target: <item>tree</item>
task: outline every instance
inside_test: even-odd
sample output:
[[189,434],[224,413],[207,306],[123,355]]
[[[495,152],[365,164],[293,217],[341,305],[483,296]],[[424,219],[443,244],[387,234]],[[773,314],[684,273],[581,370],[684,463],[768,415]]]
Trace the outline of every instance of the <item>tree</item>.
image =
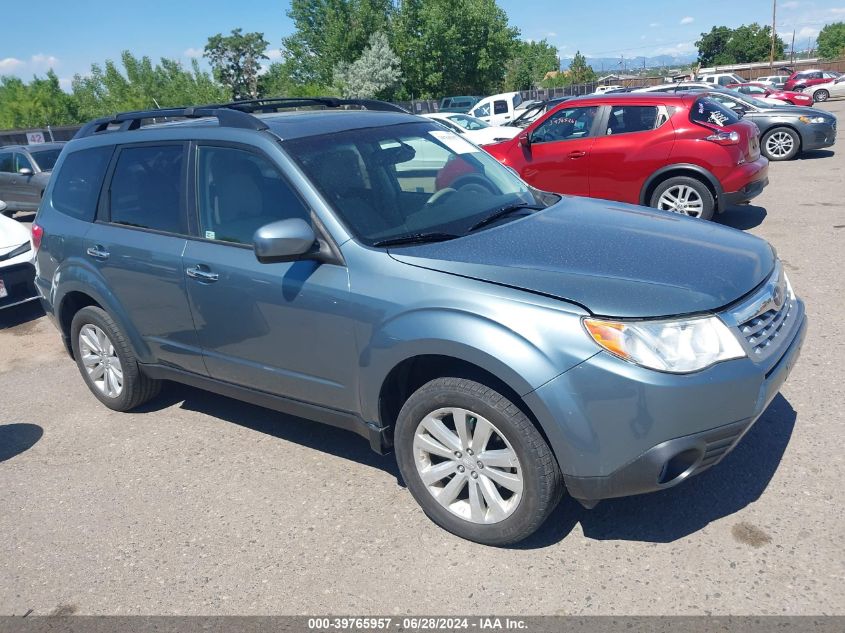
[[[727,65],[731,64],[759,62],[768,60],[771,52],[771,39],[772,33],[770,27],[754,23],[733,29],[723,26],[713,27],[709,33],[702,33],[700,41],[695,42],[699,52],[698,59],[701,66]],[[785,45],[780,36],[775,37],[775,59],[782,59],[785,51]]]
[[491,94],[502,87],[507,62],[511,58],[518,41],[519,30],[509,26],[507,16],[494,0],[402,0],[392,19],[391,42],[401,61],[404,79],[403,96],[430,98],[453,94]]
[[260,61],[268,58],[265,53],[268,44],[262,33],[256,32],[243,34],[241,28],[232,29],[231,35],[225,36],[219,33],[208,38],[204,51],[204,57],[208,58],[216,79],[229,89],[233,99],[255,98],[259,96],[258,90]]
[[580,53],[580,51],[577,51],[569,67],[569,72],[570,82],[574,84],[587,83],[595,81],[597,77],[595,72],[591,66],[587,63],[585,56]]
[[541,82],[549,71],[559,70],[559,61],[556,48],[544,39],[538,42],[531,42],[521,41],[516,44],[512,59],[507,63],[504,84],[506,90],[511,91],[527,90],[533,88]]
[[35,77],[28,85],[17,77],[0,77],[0,128],[19,128],[42,127],[75,123],[78,117],[76,104],[72,97],[62,90],[57,75],[51,69],[44,78]]
[[294,22],[295,32],[282,40],[283,61],[278,71],[283,72],[293,84],[319,86],[327,86],[331,84],[336,66],[342,62],[351,63],[360,57],[373,33],[389,31],[389,20],[393,9],[391,0],[292,0],[288,15]]
[[386,98],[388,90],[392,89],[401,80],[401,73],[398,56],[391,50],[387,35],[382,32],[376,32],[371,37],[368,45],[358,59],[350,64],[343,61],[338,64],[334,74],[335,84],[339,86],[343,96],[349,98]]
[[827,59],[833,59],[845,56],[845,22],[838,22],[826,25],[820,32],[817,41],[818,56]]

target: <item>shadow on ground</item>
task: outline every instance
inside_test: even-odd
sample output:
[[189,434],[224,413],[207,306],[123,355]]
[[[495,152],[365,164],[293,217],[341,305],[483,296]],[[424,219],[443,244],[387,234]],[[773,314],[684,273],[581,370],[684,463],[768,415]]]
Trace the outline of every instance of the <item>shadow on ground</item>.
[[38,442],[43,434],[43,429],[39,425],[24,423],[15,423],[11,424],[0,424],[0,462],[8,460],[28,450]]
[[46,315],[41,305],[40,301],[37,300],[1,310],[0,311],[0,330],[12,328],[38,319]]
[[802,152],[793,160],[813,160],[831,157],[835,155],[834,151],[824,149],[826,150],[814,150]]
[[[797,414],[783,396],[778,395],[736,448],[720,464],[676,487],[647,495],[602,501],[594,510],[587,510],[567,496],[537,533],[516,546],[525,550],[553,545],[566,537],[578,522],[587,538],[600,540],[624,540],[666,543],[688,536],[714,521],[737,512],[760,497],[775,473],[790,439]],[[404,486],[393,456],[380,456],[371,451],[366,440],[350,432],[279,413],[190,387],[168,382],[163,394],[137,412],[143,412],[162,409],[177,404],[186,409],[199,412],[266,434],[385,471]]]
[[762,207],[754,205],[739,205],[727,208],[724,213],[718,214],[714,216],[714,220],[720,224],[743,230],[747,230],[759,226],[767,216],[767,210]]

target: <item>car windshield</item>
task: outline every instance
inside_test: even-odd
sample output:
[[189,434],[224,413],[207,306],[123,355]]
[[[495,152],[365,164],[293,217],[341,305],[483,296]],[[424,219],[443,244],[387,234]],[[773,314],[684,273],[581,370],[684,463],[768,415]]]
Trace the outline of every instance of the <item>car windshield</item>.
[[490,127],[488,123],[474,117],[467,115],[456,115],[447,117],[452,122],[467,130],[471,131],[483,129]]
[[61,149],[52,148],[54,149],[48,149],[37,151],[30,150],[30,154],[42,171],[51,171],[53,168],[61,152]]
[[466,234],[478,223],[504,210],[546,206],[559,198],[533,190],[489,155],[452,132],[432,123],[412,122],[396,125],[362,129],[285,141],[283,146],[317,187],[355,237],[364,244],[373,245],[404,239],[422,241],[427,237],[446,239]]
[[741,106],[746,106],[750,105],[759,109],[769,109],[777,107],[775,104],[764,102],[749,95],[740,93],[731,89],[730,93],[711,93],[710,96],[724,105],[728,108],[733,108],[738,105]]

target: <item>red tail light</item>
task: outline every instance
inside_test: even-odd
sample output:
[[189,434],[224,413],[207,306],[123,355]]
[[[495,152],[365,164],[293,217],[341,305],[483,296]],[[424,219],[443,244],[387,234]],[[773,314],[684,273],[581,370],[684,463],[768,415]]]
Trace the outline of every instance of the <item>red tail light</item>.
[[714,131],[714,133],[706,137],[705,140],[711,141],[721,145],[737,145],[740,140],[740,136],[738,132],[734,131]]
[[44,232],[42,227],[35,223],[31,224],[31,230],[32,242],[35,250],[37,251],[40,247]]

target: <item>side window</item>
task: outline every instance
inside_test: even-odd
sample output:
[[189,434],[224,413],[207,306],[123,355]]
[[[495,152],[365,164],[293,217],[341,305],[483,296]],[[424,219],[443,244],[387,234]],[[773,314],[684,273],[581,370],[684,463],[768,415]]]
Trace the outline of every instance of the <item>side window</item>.
[[734,83],[734,80],[730,77],[726,77],[724,76],[719,78],[718,82],[720,86],[725,86],[729,84]]
[[657,127],[658,117],[658,107],[654,106],[620,106],[611,108],[606,135],[614,135],[652,130]]
[[55,180],[52,192],[52,207],[62,213],[81,220],[92,221],[96,213],[97,203],[107,167],[113,152],[111,145],[73,152],[67,156],[53,177]]
[[494,102],[494,114],[508,114],[508,105],[506,101],[502,100],[498,100]]
[[563,109],[554,113],[533,132],[531,139],[533,143],[539,143],[554,142],[582,138],[589,136],[598,109],[597,105],[589,107]]
[[19,173],[21,169],[30,169],[31,171],[35,171],[28,157],[20,152],[16,152],[14,155],[14,162],[13,169],[15,173]]
[[490,116],[490,103],[487,103],[477,107],[474,111],[473,116],[479,117],[483,117]]
[[[251,245],[256,230],[269,223],[285,219],[298,218],[309,221],[309,213],[304,204],[290,187],[277,168],[266,158],[245,150],[225,147],[200,146],[198,150],[197,173],[198,208],[200,219],[200,235],[207,239]],[[348,164],[334,174],[337,178],[352,167]]]
[[184,147],[180,144],[174,145],[124,147],[119,154],[110,185],[110,222],[172,233],[187,233],[186,216],[182,203],[184,199],[182,183],[184,158]]
[[13,173],[13,156],[11,152],[5,153],[0,153],[0,172]]

